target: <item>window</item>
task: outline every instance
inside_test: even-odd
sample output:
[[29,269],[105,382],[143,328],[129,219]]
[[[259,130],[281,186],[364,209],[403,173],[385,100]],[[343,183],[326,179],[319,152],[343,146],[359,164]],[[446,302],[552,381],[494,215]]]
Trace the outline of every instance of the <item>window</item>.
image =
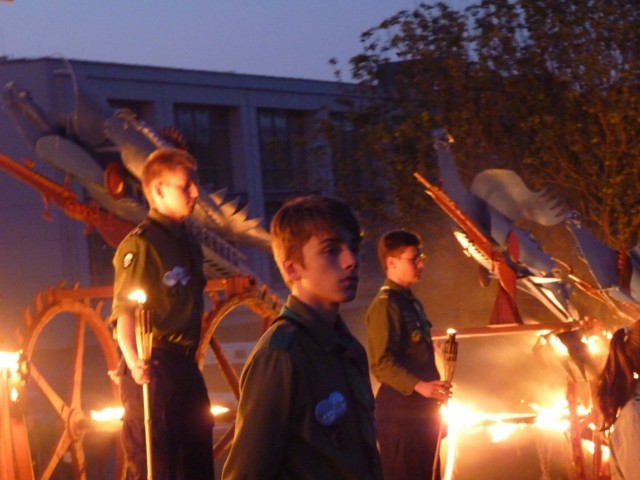
[[345,113],[330,113],[330,124],[327,134],[330,143],[332,154],[332,162],[334,177],[338,191],[349,190],[360,190],[367,184],[363,182],[363,177],[362,173],[365,169],[358,160],[355,128],[351,122],[347,117]]
[[231,109],[227,108],[202,105],[182,104],[175,104],[174,109],[176,127],[183,135],[191,153],[198,159],[200,182],[204,187],[213,191],[224,188],[233,189],[234,184],[233,180],[230,135],[230,121]]
[[259,138],[263,185],[265,195],[272,193],[285,193],[304,192],[307,188],[307,168],[305,130],[305,112],[269,109],[260,109],[258,113]]

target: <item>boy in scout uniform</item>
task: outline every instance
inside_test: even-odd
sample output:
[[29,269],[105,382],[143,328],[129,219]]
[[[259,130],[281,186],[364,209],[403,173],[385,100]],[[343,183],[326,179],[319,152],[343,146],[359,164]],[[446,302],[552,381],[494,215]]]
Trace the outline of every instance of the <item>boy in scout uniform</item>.
[[271,226],[271,239],[275,260],[291,293],[280,315],[258,342],[242,371],[234,440],[222,474],[224,480],[256,479],[381,480],[382,473],[375,441],[373,413],[373,399],[364,349],[350,333],[338,312],[340,304],[354,299],[358,285],[360,232],[359,224],[350,208],[340,200],[319,196],[309,196],[295,199],[284,205],[274,216]]
[[[151,208],[147,219],[137,227],[121,242],[114,257],[115,277],[112,316],[122,357],[119,373],[122,402],[125,410],[122,438],[131,479],[147,479],[144,417],[141,384],[149,383],[153,439],[152,444],[153,477],[157,480],[190,479],[213,479],[212,429],[213,423],[207,389],[194,357],[200,337],[205,279],[202,270],[202,254],[199,244],[185,228],[184,221],[193,211],[198,194],[195,159],[182,149],[164,148],[154,152],[146,159],[141,179],[144,192]],[[153,343],[151,362],[146,362],[138,357],[135,338],[135,303],[128,298],[130,293],[141,288],[147,296],[145,305],[151,312]]]
[[402,230],[387,232],[380,240],[378,246],[378,257],[386,275],[385,283],[370,305],[366,315],[370,369],[380,384],[376,397],[377,434],[385,480],[422,480],[431,478],[439,428],[439,403],[447,399],[450,394],[450,384],[441,380],[435,362],[434,348],[430,334],[431,324],[425,314],[422,306],[409,288],[419,281],[424,267],[424,254],[420,252],[421,242],[417,234]]

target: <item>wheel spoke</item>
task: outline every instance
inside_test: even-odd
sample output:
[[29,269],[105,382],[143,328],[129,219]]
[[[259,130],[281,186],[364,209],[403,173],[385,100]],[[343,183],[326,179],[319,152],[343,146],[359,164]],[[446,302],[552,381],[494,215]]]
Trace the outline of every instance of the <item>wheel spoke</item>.
[[82,480],[86,479],[86,464],[84,451],[82,442],[73,442],[71,445],[71,449],[72,457],[74,465],[74,470],[76,478]]
[[29,367],[29,374],[31,379],[36,384],[57,413],[65,422],[70,410],[69,406],[64,401],[55,391],[53,388],[41,374],[32,361]]
[[82,382],[83,364],[85,345],[85,330],[86,322],[83,314],[79,314],[76,326],[76,330],[74,350],[72,382],[71,389],[71,406],[77,408],[81,408],[81,396]]
[[66,430],[64,430],[48,463],[44,471],[40,476],[41,480],[47,480],[51,478],[56,468],[67,451],[71,442],[70,436]]

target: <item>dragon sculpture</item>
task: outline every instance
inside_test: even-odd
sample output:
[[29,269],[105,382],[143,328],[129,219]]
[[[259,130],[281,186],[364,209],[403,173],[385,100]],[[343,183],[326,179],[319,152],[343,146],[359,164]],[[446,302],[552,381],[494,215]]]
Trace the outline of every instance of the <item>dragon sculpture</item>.
[[[65,69],[55,74],[68,78],[73,92],[74,108],[70,115],[55,111],[47,112],[33,101],[29,93],[13,82],[6,85],[3,97],[3,105],[10,113],[23,137],[36,154],[38,160],[64,174],[66,180],[63,186],[36,172],[34,163],[23,165],[0,154],[0,167],[17,178],[35,188],[41,193],[46,205],[51,202],[63,209],[66,214],[85,223],[98,231],[108,244],[115,247],[128,231],[145,217],[147,208],[140,190],[139,179],[146,156],[158,147],[175,145],[176,134],[162,135],[127,109],[113,110],[108,107],[106,99],[80,84],[70,64],[65,61]],[[210,193],[200,187],[200,196],[188,225],[202,245],[205,258],[205,274],[211,279],[250,274],[244,255],[238,247],[244,245],[268,252],[270,248],[268,233],[262,228],[260,219],[249,218],[247,207],[238,209],[239,200],[225,201],[226,190]],[[83,203],[72,187],[71,180],[77,181],[91,199]]]
[[[570,299],[571,293],[577,288],[606,305],[612,314],[625,322],[634,321],[640,314],[640,245],[625,251],[616,251],[598,241],[584,226],[575,212],[569,212],[558,202],[551,199],[543,192],[532,192],[514,171],[490,168],[476,175],[468,190],[459,177],[451,150],[452,138],[445,130],[439,129],[432,132],[440,173],[440,185],[434,185],[417,172],[413,174],[425,188],[427,193],[456,223],[454,234],[466,254],[476,260],[483,271],[499,280],[499,288],[490,324],[522,323],[516,300],[516,291],[521,290],[534,296],[559,319],[565,322],[580,320],[580,314]],[[523,219],[546,227],[555,226],[563,222],[574,237],[580,257],[587,265],[595,285],[576,276],[568,264],[550,256],[530,234],[515,224]],[[559,276],[560,266],[569,270],[565,280]]]
[[592,233],[584,227],[583,223],[577,213],[573,212],[566,218],[566,225],[574,238],[582,259],[586,263],[597,286],[578,284],[585,292],[605,303],[615,314],[626,322],[636,321],[640,316],[640,245],[627,249],[614,250],[596,239]]
[[516,301],[516,290],[520,289],[532,295],[540,301],[558,318],[563,321],[577,320],[577,314],[569,299],[569,285],[555,275],[557,265],[553,258],[541,248],[538,242],[527,232],[515,225],[516,221],[525,219],[546,226],[557,225],[565,219],[563,208],[540,193],[531,192],[514,171],[493,169],[483,171],[476,176],[469,190],[465,188],[458,174],[450,146],[453,141],[445,130],[435,130],[433,135],[441,179],[441,186],[436,186],[415,172],[416,179],[426,188],[426,192],[457,224],[454,234],[466,254],[476,260],[484,271],[499,278],[499,288],[490,324],[523,323]]

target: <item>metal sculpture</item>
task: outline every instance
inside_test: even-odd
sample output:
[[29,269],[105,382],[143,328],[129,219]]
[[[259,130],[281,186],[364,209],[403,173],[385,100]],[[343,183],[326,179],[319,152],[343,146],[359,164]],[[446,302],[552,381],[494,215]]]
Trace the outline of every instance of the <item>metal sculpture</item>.
[[470,191],[464,187],[458,175],[450,146],[453,140],[444,130],[436,130],[433,136],[443,186],[435,186],[417,172],[413,175],[426,188],[426,192],[454,221],[458,227],[454,234],[464,251],[478,262],[483,269],[498,278],[500,284],[491,319],[490,324],[523,323],[516,301],[516,290],[520,289],[532,295],[540,301],[561,321],[573,321],[579,317],[569,301],[568,285],[554,274],[557,265],[550,255],[543,251],[535,239],[528,233],[515,225],[514,221],[525,218],[547,226],[559,223],[564,219],[562,208],[547,200],[541,194],[530,192],[519,177],[513,172],[502,170],[487,170],[476,176]]
[[[67,214],[96,228],[110,245],[118,244],[123,234],[145,217],[147,208],[141,194],[139,179],[145,159],[156,148],[174,145],[127,109],[113,110],[108,107],[106,99],[80,84],[70,63],[64,62],[65,69],[56,72],[57,78],[67,78],[73,92],[74,108],[71,113],[56,111],[47,112],[33,101],[30,94],[13,82],[5,87],[3,103],[14,119],[18,130],[29,146],[35,150],[39,161],[63,173],[67,179],[64,185],[60,185],[6,157],[2,158],[0,167],[21,180],[38,189],[46,201],[51,200]],[[260,219],[248,217],[248,207],[239,210],[237,199],[225,201],[226,191],[209,192],[200,186],[200,194],[193,214],[188,222],[188,226],[201,242],[205,259],[205,273],[210,279],[252,273],[237,245],[244,245],[270,252],[268,233],[262,228]],[[88,193],[91,201],[81,202],[69,185],[73,179]]]
[[589,230],[585,228],[578,214],[573,212],[567,217],[566,224],[575,240],[582,259],[587,265],[596,283],[597,288],[582,282],[578,284],[585,292],[607,304],[613,312],[627,322],[634,322],[640,315],[640,245],[627,249],[615,250],[597,240]]

